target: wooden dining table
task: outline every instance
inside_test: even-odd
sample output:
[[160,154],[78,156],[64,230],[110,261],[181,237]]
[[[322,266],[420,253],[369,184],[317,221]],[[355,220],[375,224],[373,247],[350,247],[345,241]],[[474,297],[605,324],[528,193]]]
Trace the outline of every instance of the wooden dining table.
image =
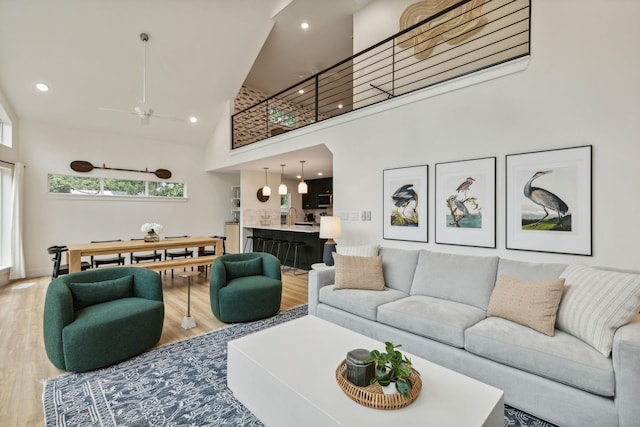
[[223,254],[223,240],[219,238],[209,237],[181,237],[179,238],[162,238],[158,241],[154,242],[146,242],[142,240],[116,241],[110,242],[88,243],[68,244],[68,256],[69,272],[76,272],[81,271],[81,257],[86,256],[137,252],[181,248],[198,247],[199,250],[203,250],[207,246],[214,246],[216,254]]

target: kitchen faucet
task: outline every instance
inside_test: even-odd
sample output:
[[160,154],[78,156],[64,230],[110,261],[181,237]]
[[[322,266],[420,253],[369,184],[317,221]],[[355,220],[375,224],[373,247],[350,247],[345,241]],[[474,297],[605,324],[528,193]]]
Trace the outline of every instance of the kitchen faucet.
[[295,218],[297,218],[297,209],[294,207],[290,207],[287,212],[287,219],[286,223],[287,227],[291,227],[292,224],[293,226],[291,219],[291,214],[293,210],[294,216],[295,214],[293,223],[294,221],[295,223]]

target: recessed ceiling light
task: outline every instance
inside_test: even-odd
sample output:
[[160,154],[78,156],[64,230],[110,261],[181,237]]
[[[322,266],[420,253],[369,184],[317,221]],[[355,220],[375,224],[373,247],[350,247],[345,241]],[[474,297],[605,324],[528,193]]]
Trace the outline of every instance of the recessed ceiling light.
[[304,94],[306,92],[302,89],[301,89],[297,92],[300,94]]
[[343,105],[342,104],[338,104],[338,108],[341,109],[343,108]]
[[189,118],[189,121],[192,123],[196,123],[198,122],[198,118],[194,116],[193,116]]
[[44,83],[37,83],[36,86],[37,89],[42,92],[46,92],[49,90],[49,86]]
[[323,173],[322,172],[318,172],[317,175],[319,176],[323,176]]
[[301,25],[300,25],[303,30],[307,30],[309,28],[309,24],[305,21],[306,22],[302,22]]

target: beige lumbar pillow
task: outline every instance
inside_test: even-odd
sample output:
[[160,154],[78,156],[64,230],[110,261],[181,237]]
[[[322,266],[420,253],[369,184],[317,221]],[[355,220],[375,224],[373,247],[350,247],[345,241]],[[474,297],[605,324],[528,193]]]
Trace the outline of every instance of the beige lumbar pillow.
[[385,284],[382,268],[382,257],[378,256],[366,257],[341,255],[336,253],[332,253],[335,263],[335,278],[334,289],[348,289],[384,290]]
[[564,278],[535,282],[524,281],[506,276],[499,276],[489,302],[487,316],[501,317],[533,329],[550,336],[554,336],[554,326],[559,305],[563,294]]

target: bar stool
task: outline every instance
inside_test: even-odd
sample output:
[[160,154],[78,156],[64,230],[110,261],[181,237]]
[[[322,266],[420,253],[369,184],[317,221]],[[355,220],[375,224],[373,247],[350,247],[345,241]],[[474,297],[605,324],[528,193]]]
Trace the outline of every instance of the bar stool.
[[264,252],[269,253],[269,248],[273,246],[272,245],[273,239],[271,238],[265,237],[261,237],[261,241],[262,247],[261,251]]
[[246,253],[248,244],[251,242],[251,246],[252,252],[257,251],[256,248],[258,248],[260,244],[261,240],[261,238],[257,236],[251,235],[250,236],[246,236],[245,244],[243,250],[244,253]]
[[[282,261],[280,258],[281,245],[287,243],[287,241],[285,240],[277,239],[273,239],[271,246],[270,253],[277,257],[282,263]],[[274,248],[275,246],[275,250],[274,252]]]
[[[296,270],[299,269],[297,261],[298,261],[298,252],[299,248],[305,246],[305,243],[300,241],[288,241],[287,244],[287,248],[283,262],[283,266],[286,264],[289,256],[290,249],[294,248],[293,249],[293,265],[286,270],[293,270],[294,275],[306,274],[308,272],[304,269],[302,273],[297,273]],[[283,267],[283,271],[286,271],[284,267]]]

